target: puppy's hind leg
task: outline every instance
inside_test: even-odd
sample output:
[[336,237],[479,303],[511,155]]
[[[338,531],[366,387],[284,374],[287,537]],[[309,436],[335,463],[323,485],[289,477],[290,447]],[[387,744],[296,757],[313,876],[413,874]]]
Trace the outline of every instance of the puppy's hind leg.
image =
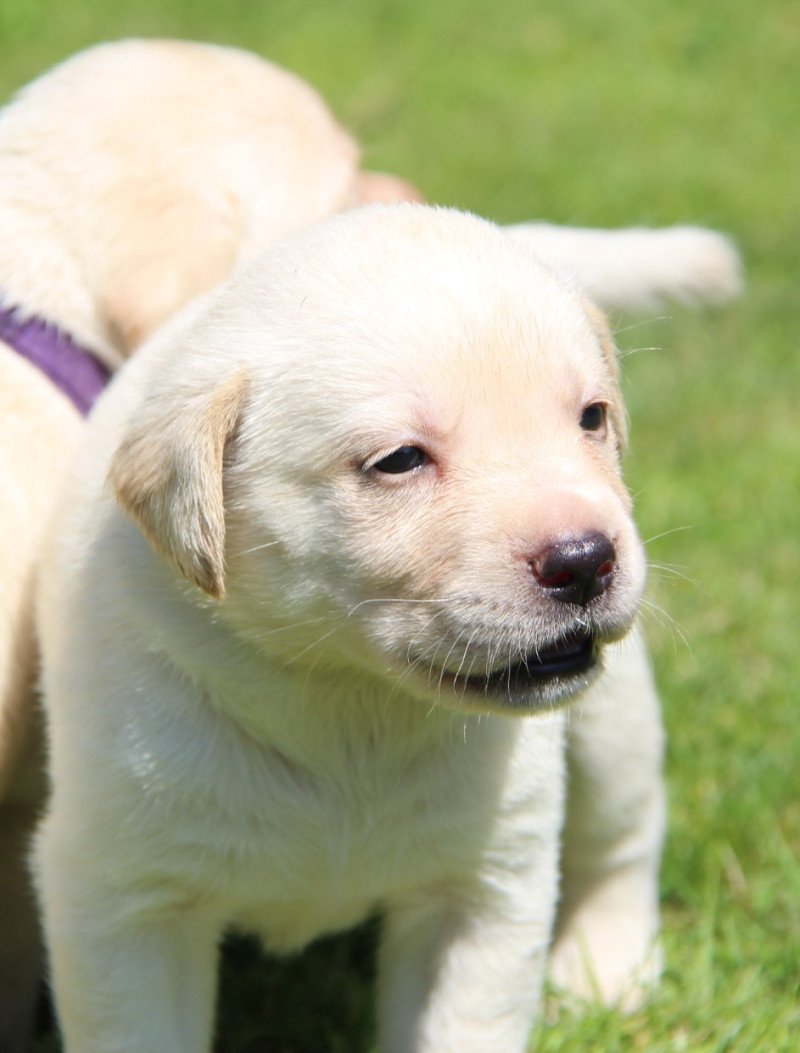
[[153,890],[140,882],[135,888],[110,890],[104,879],[74,864],[86,855],[77,845],[59,848],[46,824],[39,838],[35,860],[43,909],[57,1014],[62,1034],[64,1053],[207,1053],[211,1040],[219,927],[208,915],[179,902],[153,909]]
[[583,1000],[596,1000],[630,1009],[639,1004],[660,973],[658,876],[665,821],[665,805],[662,772],[663,735],[660,710],[644,643],[636,630],[609,653],[606,670],[592,692],[571,710],[568,731],[568,802],[562,852],[562,890],[554,943],[550,961],[550,978],[556,987]]

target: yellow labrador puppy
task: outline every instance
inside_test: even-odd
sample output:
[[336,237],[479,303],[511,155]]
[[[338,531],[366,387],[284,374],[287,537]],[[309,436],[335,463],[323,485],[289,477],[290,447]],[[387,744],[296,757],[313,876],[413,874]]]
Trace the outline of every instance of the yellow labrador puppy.
[[23,861],[24,845],[42,796],[42,768],[32,695],[35,670],[32,617],[32,581],[42,530],[63,471],[80,432],[81,417],[111,373],[155,328],[189,300],[226,277],[237,263],[289,230],[364,199],[413,196],[411,189],[390,177],[359,173],[357,146],[337,124],[320,98],[305,83],[251,55],[230,49],[175,42],[133,41],[101,46],[70,60],[25,89],[0,115],[0,521],[3,537],[0,567],[0,1046],[5,1052],[24,1048],[37,967],[36,924]]
[[[594,768],[583,771],[573,829],[586,835],[570,858],[579,922],[567,919],[564,939],[589,948],[598,989],[614,997],[637,969],[645,974],[655,929],[654,877],[662,825],[658,719],[641,653],[629,636],[644,585],[646,565],[618,464],[626,433],[614,349],[605,320],[580,291],[497,228],[472,216],[415,205],[363,208],[296,234],[240,274],[191,318],[173,325],[139,354],[98,406],[60,508],[44,570],[40,608],[54,793],[34,853],[59,1012],[67,1053],[201,1053],[210,1047],[217,943],[229,926],[256,931],[273,951],[289,951],[383,911],[379,1012],[381,1053],[522,1053],[536,1008],[555,916],[566,776],[565,735],[571,712],[596,707]],[[592,781],[603,787],[605,807],[592,797]]]

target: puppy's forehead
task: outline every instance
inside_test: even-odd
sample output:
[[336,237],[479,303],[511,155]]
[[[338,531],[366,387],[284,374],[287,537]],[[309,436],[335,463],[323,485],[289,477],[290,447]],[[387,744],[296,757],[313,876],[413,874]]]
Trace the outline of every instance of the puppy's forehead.
[[377,206],[332,219],[286,242],[247,273],[234,289],[236,326],[259,356],[278,363],[282,369],[307,379],[309,362],[351,384],[356,398],[416,373],[434,376],[441,371],[455,378],[460,370],[468,370],[477,384],[482,374],[547,371],[556,364],[565,369],[585,363],[599,345],[580,294],[492,224],[469,215],[421,206]]
[[344,457],[365,457],[391,444],[440,437],[445,441],[474,434],[511,438],[528,434],[533,420],[553,420],[554,408],[612,394],[614,384],[582,295],[492,224],[469,215],[421,206],[374,206],[329,220],[285,241],[234,279],[193,335],[197,370],[242,367],[251,379],[240,433],[254,465],[279,460],[286,466],[325,466]]

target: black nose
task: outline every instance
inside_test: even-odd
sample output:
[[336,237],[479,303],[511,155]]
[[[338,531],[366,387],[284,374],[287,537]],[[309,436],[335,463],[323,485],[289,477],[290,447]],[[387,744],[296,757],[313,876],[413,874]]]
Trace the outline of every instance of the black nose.
[[579,605],[586,605],[590,600],[604,592],[610,586],[615,570],[616,552],[611,539],[601,532],[591,532],[582,536],[562,538],[529,561],[535,578],[539,585],[548,590],[554,599]]

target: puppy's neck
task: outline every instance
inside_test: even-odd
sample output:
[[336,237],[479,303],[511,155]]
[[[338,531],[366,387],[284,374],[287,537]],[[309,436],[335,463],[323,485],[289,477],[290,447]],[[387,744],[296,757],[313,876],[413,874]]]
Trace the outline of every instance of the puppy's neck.
[[486,719],[470,714],[450,711],[410,695],[392,679],[354,668],[347,672],[320,664],[276,663],[239,639],[231,639],[219,622],[212,628],[206,624],[202,648],[195,646],[188,662],[171,660],[185,676],[202,685],[206,703],[260,748],[276,751],[298,769],[335,778],[358,758],[360,763],[388,772],[409,766],[423,756],[439,753],[443,745],[475,736],[478,726],[485,731]]

